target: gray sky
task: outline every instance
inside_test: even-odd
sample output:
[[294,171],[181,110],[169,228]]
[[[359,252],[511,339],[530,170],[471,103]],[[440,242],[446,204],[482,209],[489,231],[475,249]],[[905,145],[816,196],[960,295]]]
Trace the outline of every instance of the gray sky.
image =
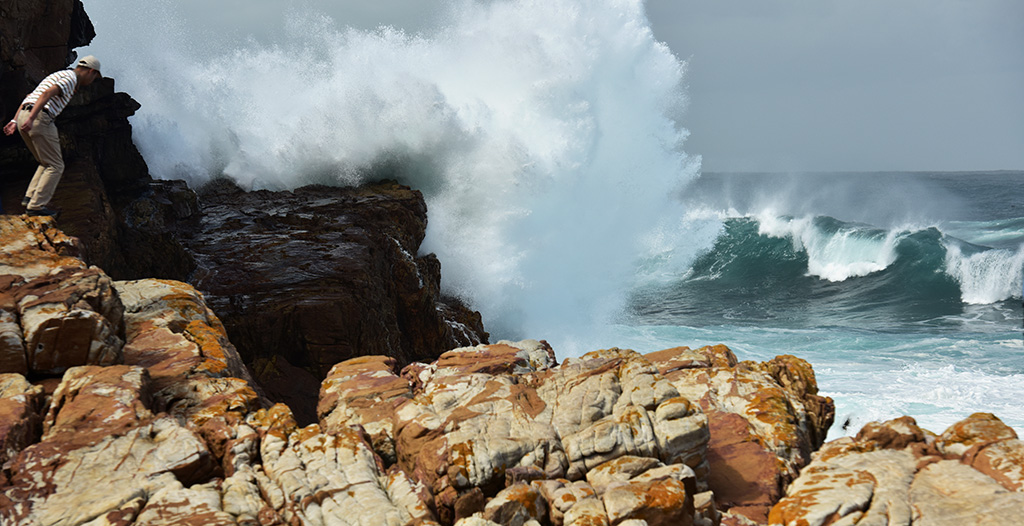
[[703,156],[705,170],[957,170],[1024,169],[1024,2],[1017,0],[826,0],[804,1],[745,0],[705,1],[648,0],[648,12],[655,34],[689,63],[690,108],[687,123],[692,133],[688,149]]
[[[687,78],[690,104],[684,123],[691,133],[686,151],[703,156],[704,171],[928,170],[1024,169],[1024,0],[646,0],[654,34],[690,65]],[[440,0],[305,0],[295,3],[272,0],[176,0],[188,26],[230,37],[250,36],[271,41],[287,6],[307,5],[334,18],[339,24],[368,29],[387,24],[415,32],[440,22]],[[86,10],[113,0],[85,0]]]

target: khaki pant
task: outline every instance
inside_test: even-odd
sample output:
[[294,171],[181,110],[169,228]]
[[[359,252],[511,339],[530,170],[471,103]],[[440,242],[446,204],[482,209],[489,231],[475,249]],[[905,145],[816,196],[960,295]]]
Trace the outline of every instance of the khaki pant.
[[38,112],[31,131],[26,133],[20,129],[30,112],[26,110],[19,110],[16,120],[19,132],[30,151],[40,165],[37,169],[29,185],[26,195],[31,200],[27,207],[31,210],[41,209],[49,203],[53,196],[64,170],[64,164],[61,152],[58,131],[51,117],[44,111]]

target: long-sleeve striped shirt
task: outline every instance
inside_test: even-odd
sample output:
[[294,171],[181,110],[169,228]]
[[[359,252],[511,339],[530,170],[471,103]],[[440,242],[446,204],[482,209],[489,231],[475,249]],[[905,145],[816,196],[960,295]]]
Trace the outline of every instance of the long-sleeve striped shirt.
[[51,97],[44,107],[48,112],[54,118],[61,113],[74,94],[77,86],[78,78],[73,70],[63,70],[51,74],[44,78],[42,82],[23,100],[22,105],[29,104],[33,104],[38,100],[42,93],[54,85],[60,86],[60,92],[58,95]]

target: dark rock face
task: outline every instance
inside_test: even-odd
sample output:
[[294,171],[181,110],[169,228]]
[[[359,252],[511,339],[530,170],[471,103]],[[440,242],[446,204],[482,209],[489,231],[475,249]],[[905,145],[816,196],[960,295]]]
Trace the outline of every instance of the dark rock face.
[[194,260],[175,239],[178,222],[186,223],[198,213],[198,203],[194,193],[182,182],[154,181],[149,175],[146,163],[132,142],[132,129],[128,120],[141,106],[127,94],[115,92],[113,79],[105,78],[81,91],[58,118],[57,124],[62,136],[62,146],[67,167],[54,199],[54,205],[62,209],[60,224],[68,233],[83,239],[86,260],[105,269],[117,279],[135,279],[156,276],[183,280],[194,267]]
[[83,9],[81,0],[5,0],[0,6],[0,108],[5,118],[13,114],[16,106],[26,92],[34,87],[44,76],[72,62],[72,48],[87,45],[95,35],[94,27]]
[[355,188],[308,186],[290,192],[244,191],[223,178],[200,189],[203,215],[195,232],[183,234],[183,241],[199,263],[190,282],[205,293],[209,303],[222,319],[231,338],[272,399],[290,400],[299,420],[315,421],[315,404],[320,382],[335,363],[358,356],[381,354],[391,356],[403,364],[419,360],[430,361],[448,349],[485,342],[487,338],[478,313],[470,311],[456,301],[440,300],[440,264],[434,255],[415,256],[426,229],[426,209],[421,193],[389,181]]

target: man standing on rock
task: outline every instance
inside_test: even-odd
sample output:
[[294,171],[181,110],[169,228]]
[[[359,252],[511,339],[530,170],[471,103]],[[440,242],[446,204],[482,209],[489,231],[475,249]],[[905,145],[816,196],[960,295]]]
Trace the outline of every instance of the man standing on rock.
[[64,166],[57,128],[53,120],[60,114],[76,92],[79,86],[87,86],[101,76],[100,62],[92,55],[81,58],[73,70],[67,69],[50,74],[22,101],[15,118],[3,128],[5,135],[12,135],[17,128],[39,165],[30,183],[22,204],[30,216],[56,216],[58,212],[47,207],[63,174]]

